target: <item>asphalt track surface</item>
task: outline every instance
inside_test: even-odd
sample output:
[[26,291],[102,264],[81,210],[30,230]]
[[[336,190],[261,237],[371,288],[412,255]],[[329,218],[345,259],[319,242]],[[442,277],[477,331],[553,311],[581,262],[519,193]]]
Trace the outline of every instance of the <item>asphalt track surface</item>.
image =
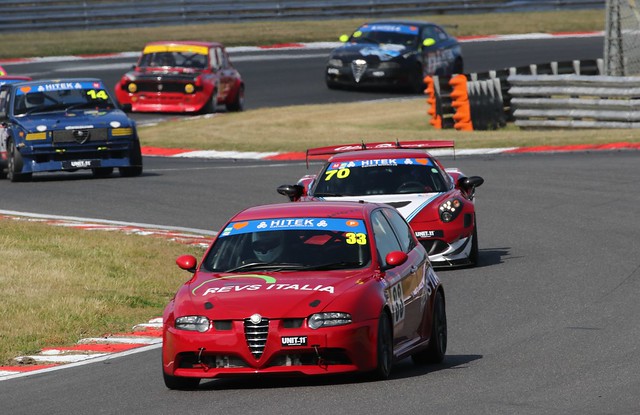
[[[640,204],[640,153],[636,151],[471,156],[441,159],[445,165],[460,167],[466,174],[483,176],[486,181],[477,194],[480,253],[479,268],[438,272],[447,292],[449,347],[443,365],[416,367],[408,359],[398,363],[389,381],[371,382],[359,377],[308,379],[267,379],[203,381],[199,390],[191,392],[168,391],[163,384],[160,369],[160,350],[156,349],[94,363],[7,380],[0,383],[0,412],[8,414],[167,414],[180,413],[203,414],[408,414],[427,413],[478,414],[635,414],[640,413],[640,324],[637,317],[640,313],[640,227],[637,220],[637,208]],[[0,182],[1,209],[217,230],[234,211],[254,204],[284,201],[274,188],[309,172],[302,162],[145,158],[145,173],[139,178],[92,179],[84,173],[40,175],[31,183]],[[505,61],[524,57],[523,45],[494,45],[476,51],[478,58],[502,47]],[[564,51],[564,61],[580,49],[575,45]],[[469,62],[472,52],[466,52],[469,66],[486,64]],[[176,267],[177,281],[185,277]],[[289,64],[280,69],[286,75]]]

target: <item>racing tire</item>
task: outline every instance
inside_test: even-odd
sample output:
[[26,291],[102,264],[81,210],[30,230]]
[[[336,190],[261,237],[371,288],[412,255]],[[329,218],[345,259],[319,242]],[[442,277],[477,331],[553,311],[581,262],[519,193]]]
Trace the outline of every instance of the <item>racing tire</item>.
[[100,168],[93,168],[92,170],[92,174],[94,178],[103,178],[108,177],[113,173],[114,169],[113,167],[104,167]]
[[457,58],[454,62],[452,70],[452,74],[464,74],[464,64],[462,58]]
[[477,231],[477,224],[474,219],[474,230],[472,236],[472,243],[471,250],[469,254],[469,267],[473,267],[477,266],[478,262],[479,254],[479,249]]
[[22,173],[23,163],[22,155],[17,149],[13,141],[11,140],[8,147],[8,157],[7,178],[12,182],[22,182],[31,180],[32,176],[32,173]]
[[424,82],[424,78],[423,73],[422,66],[418,65],[414,73],[410,75],[410,83],[409,87],[412,92],[419,94],[425,94],[426,85]]
[[179,377],[168,375],[163,371],[163,376],[164,382],[166,387],[173,390],[193,390],[197,388],[200,382],[200,378],[183,377]]
[[227,111],[236,112],[240,112],[244,110],[244,103],[245,99],[244,94],[244,85],[240,85],[233,101],[226,104]]
[[202,113],[207,114],[212,114],[216,112],[217,108],[217,101],[218,93],[216,88],[212,93],[211,97],[203,107],[202,109]]
[[326,81],[326,85],[328,89],[335,90],[336,90],[340,89],[340,85],[338,83],[331,81],[327,79]]
[[377,366],[373,373],[373,378],[377,380],[386,380],[390,375],[393,363],[393,331],[390,319],[387,313],[383,312],[380,316],[378,323],[377,344],[376,350],[377,362]]
[[419,365],[428,364],[436,364],[442,362],[446,353],[447,343],[447,326],[445,304],[443,292],[438,290],[436,293],[430,338],[428,348],[411,356],[414,363]]
[[131,177],[140,176],[143,170],[141,150],[139,141],[135,140],[130,149],[130,154],[129,158],[130,162],[130,166],[124,167],[119,167],[118,169],[121,177]]

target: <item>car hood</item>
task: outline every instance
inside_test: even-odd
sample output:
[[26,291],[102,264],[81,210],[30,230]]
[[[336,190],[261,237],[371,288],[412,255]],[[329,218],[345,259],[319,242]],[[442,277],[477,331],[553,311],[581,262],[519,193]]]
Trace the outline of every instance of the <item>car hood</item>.
[[434,192],[432,193],[401,194],[363,196],[322,197],[321,200],[334,201],[360,201],[380,203],[385,203],[395,207],[409,222],[428,206],[439,201],[447,193]]
[[200,273],[197,279],[186,284],[178,293],[175,300],[177,314],[202,313],[210,315],[217,319],[243,319],[257,313],[269,318],[299,317],[322,311],[338,297],[355,287],[362,287],[362,279],[371,276],[371,269],[361,270],[335,271],[279,272],[236,274],[226,274]]
[[376,57],[381,61],[388,61],[396,58],[413,50],[403,45],[389,44],[384,44],[378,45],[371,43],[359,43],[353,44],[349,43],[334,49],[330,57],[345,60],[352,60],[365,58]]
[[15,117],[15,122],[19,124],[28,131],[43,131],[43,128],[50,130],[70,129],[79,128],[108,128],[131,127],[134,123],[120,110],[75,110],[66,112],[60,111],[44,113],[37,113],[21,117]]

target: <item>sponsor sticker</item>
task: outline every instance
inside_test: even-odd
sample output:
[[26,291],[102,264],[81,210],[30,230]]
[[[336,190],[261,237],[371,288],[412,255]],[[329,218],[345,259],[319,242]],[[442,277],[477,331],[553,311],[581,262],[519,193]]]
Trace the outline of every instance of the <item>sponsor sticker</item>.
[[277,218],[270,219],[236,222],[230,223],[222,232],[219,237],[225,237],[231,235],[264,231],[283,230],[325,230],[360,233],[366,234],[366,228],[362,220],[350,219],[318,218]]
[[284,336],[282,337],[281,338],[281,344],[283,347],[300,346],[307,346],[308,340],[307,341],[307,336]]
[[423,231],[416,231],[414,235],[418,238],[426,238],[439,237],[443,237],[444,235],[442,230],[427,230]]

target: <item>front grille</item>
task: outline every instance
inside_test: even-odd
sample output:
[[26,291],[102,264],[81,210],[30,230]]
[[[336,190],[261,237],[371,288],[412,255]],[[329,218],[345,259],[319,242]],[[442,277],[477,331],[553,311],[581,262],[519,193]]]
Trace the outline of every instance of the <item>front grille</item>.
[[137,84],[137,92],[152,92],[185,93],[185,87],[186,83],[180,82],[142,82]]
[[79,128],[77,129],[54,130],[52,135],[53,143],[81,143],[103,141],[107,141],[108,137],[108,128],[86,128],[88,129]]
[[367,68],[367,62],[361,59],[357,59],[357,60],[352,61],[351,66],[352,72],[356,83],[359,83]]
[[244,322],[244,328],[246,341],[249,348],[254,357],[258,360],[262,355],[265,348],[269,330],[269,320],[263,318],[260,323],[256,324],[252,323],[248,318]]
[[298,366],[315,366],[319,365],[323,366],[332,365],[349,365],[353,363],[344,350],[328,348],[326,349],[319,349],[316,351],[307,351],[295,353],[285,353],[277,355],[268,363],[267,367]]

